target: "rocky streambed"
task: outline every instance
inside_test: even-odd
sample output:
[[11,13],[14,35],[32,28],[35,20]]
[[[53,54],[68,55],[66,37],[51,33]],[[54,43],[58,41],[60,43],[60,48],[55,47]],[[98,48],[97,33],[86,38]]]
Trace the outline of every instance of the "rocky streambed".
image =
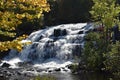
[[49,74],[58,73],[70,73],[70,69],[69,71],[68,66],[59,68],[53,68],[55,67],[51,68],[53,67],[49,68],[44,68],[34,67],[32,63],[28,62],[20,62],[16,64],[19,68],[10,68],[11,65],[9,63],[3,62],[5,63],[1,63],[0,70],[0,80],[22,80],[20,79],[25,80],[34,80],[35,77],[39,75]]
[[78,74],[72,73],[71,73],[69,69],[72,66],[68,65],[66,67],[56,68],[44,68],[34,67],[32,63],[28,62],[19,62],[17,65],[20,67],[18,68],[10,68],[11,65],[7,63],[2,63],[2,65],[0,67],[0,80],[22,80],[20,79],[25,80],[35,80],[36,76],[52,76],[56,78],[58,80],[109,80],[110,78],[108,77],[111,77],[106,74],[101,73],[97,72],[88,72],[84,70],[81,70]]

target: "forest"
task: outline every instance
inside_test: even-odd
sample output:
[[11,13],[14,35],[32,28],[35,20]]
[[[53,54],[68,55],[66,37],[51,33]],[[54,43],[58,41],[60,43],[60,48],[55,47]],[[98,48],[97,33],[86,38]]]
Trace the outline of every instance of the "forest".
[[[93,23],[94,25],[94,29],[89,31],[86,35],[84,40],[85,40],[84,48],[75,52],[80,53],[81,50],[81,54],[74,58],[76,59],[80,59],[79,65],[73,64],[69,67],[73,70],[71,70],[73,73],[78,72],[82,70],[91,71],[98,71],[111,74],[111,75],[115,77],[113,78],[120,79],[120,28],[120,0],[0,0],[0,61],[1,61],[7,56],[9,52],[13,49],[17,50],[17,52],[21,52],[22,51],[24,46],[32,44],[32,42],[28,42],[22,43],[21,40],[23,40],[27,38],[31,33],[36,31],[48,28],[52,28],[49,26],[54,26],[62,24],[66,24],[87,23]],[[56,35],[58,35],[60,31],[61,30],[57,30]],[[65,36],[68,32],[64,30],[64,34]],[[34,80],[40,80],[42,79],[37,78]],[[112,79],[110,78],[110,80],[114,80]]]

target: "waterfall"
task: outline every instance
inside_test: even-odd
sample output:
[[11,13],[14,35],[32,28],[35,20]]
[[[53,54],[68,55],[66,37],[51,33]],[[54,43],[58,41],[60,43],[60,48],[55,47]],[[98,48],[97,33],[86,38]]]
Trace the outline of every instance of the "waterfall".
[[[49,65],[49,66],[51,65],[52,67],[53,62],[57,62],[54,64],[61,64],[63,63],[68,64],[64,62],[70,61],[74,59],[74,56],[79,56],[81,53],[81,48],[83,47],[84,43],[84,37],[88,31],[92,29],[93,24],[92,23],[86,24],[88,23],[79,23],[75,24],[64,24],[56,26],[51,27],[37,31],[34,32],[30,34],[28,38],[25,40],[22,41],[31,41],[32,43],[32,44],[24,46],[22,51],[20,52],[14,51],[16,50],[11,50],[7,59],[9,59],[8,62],[10,62],[10,60],[15,58],[19,58],[19,60],[14,59],[17,61],[21,61],[23,62],[27,61],[34,62],[40,64],[46,63],[47,66],[48,64],[47,62],[51,63]],[[44,66],[46,65],[43,65],[40,67]]]

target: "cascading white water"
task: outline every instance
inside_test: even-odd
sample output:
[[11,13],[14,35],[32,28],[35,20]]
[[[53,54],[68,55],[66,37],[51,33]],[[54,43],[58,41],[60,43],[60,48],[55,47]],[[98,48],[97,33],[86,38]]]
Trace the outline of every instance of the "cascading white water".
[[[64,24],[52,27],[51,27],[41,30],[31,33],[29,37],[25,40],[23,41],[31,41],[32,43],[32,44],[25,46],[21,52],[19,53],[13,50],[12,50],[7,58],[9,58],[8,62],[10,62],[12,58],[18,57],[16,58],[20,60],[16,60],[15,58],[15,61],[29,61],[34,62],[40,64],[38,65],[42,67],[49,66],[56,67],[60,66],[62,67],[68,64],[72,64],[71,63],[70,61],[74,58],[72,57],[80,55],[81,51],[81,47],[83,46],[84,42],[84,37],[87,31],[88,31],[93,28],[91,23],[87,24],[88,23],[79,23],[77,24]],[[34,66],[38,66],[37,64]]]

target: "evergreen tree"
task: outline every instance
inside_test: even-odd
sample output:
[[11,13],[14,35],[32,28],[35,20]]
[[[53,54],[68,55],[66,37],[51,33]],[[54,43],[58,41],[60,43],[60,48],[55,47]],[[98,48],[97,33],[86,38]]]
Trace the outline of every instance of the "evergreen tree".
[[102,24],[103,27],[104,25],[104,31],[102,32],[96,32],[96,34],[99,34],[99,39],[96,35],[95,37],[95,33],[90,34],[86,37],[88,37],[90,41],[85,43],[85,47],[83,57],[84,61],[85,60],[87,67],[89,67],[93,69],[96,67],[100,70],[103,70],[108,71],[114,74],[117,74],[119,78],[120,72],[120,64],[117,63],[120,63],[120,42],[116,42],[116,44],[109,43],[108,36],[108,30],[112,28],[113,26],[117,24],[119,25],[119,19],[120,7],[116,2],[116,0],[93,0],[94,4],[94,6],[93,6],[91,11],[90,12],[94,20],[97,24],[98,26],[98,24]]

